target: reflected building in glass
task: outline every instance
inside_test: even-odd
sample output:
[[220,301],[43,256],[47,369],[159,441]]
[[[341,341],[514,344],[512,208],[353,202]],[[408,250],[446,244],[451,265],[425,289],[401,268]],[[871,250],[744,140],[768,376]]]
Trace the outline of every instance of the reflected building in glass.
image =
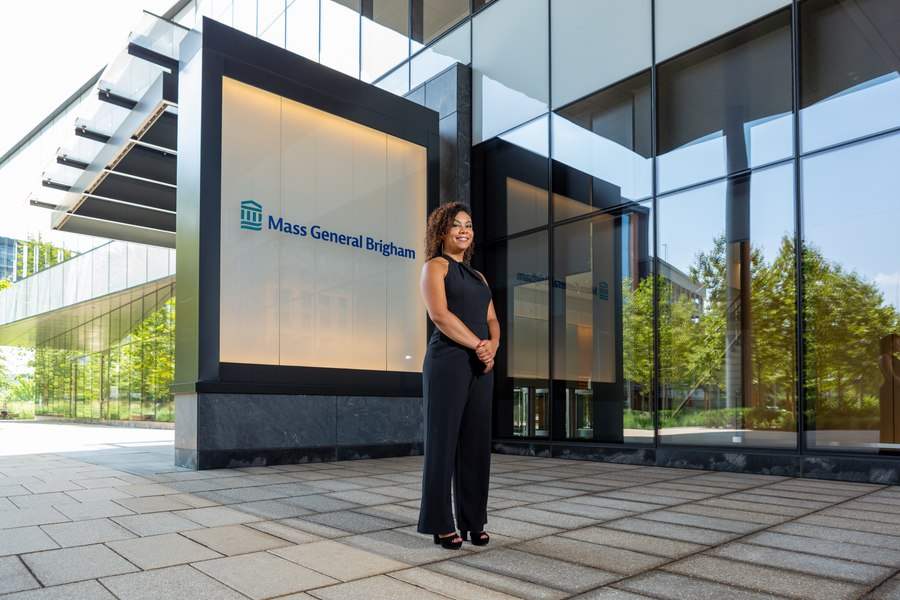
[[[439,201],[469,201],[476,221],[476,264],[490,283],[503,337],[496,363],[493,425],[495,452],[900,483],[900,263],[896,249],[900,209],[896,170],[900,154],[900,0],[755,0],[746,3],[679,0],[192,0],[177,3],[166,17],[186,31],[211,19],[438,112],[440,127]],[[299,267],[296,284],[285,339],[311,341],[314,331],[331,330],[338,365],[351,368],[366,361],[340,347],[366,326],[352,315],[378,313],[344,289],[356,264]],[[17,148],[0,162],[4,187],[14,190],[29,158]],[[111,385],[113,354],[96,366],[98,390]],[[333,278],[336,294],[320,294]]]

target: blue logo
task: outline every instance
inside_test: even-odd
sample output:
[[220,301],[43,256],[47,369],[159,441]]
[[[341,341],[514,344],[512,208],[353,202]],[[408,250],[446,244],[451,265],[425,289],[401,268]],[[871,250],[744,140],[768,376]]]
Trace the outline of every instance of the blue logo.
[[262,208],[260,204],[251,200],[241,201],[241,228],[256,231],[261,231],[263,219],[262,212]]
[[608,284],[604,282],[599,283],[598,295],[600,299],[608,301],[609,297],[609,291]]

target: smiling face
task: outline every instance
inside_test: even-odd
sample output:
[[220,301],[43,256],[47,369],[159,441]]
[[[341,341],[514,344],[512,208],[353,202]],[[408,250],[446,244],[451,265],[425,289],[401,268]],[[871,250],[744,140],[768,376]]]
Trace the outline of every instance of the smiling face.
[[466,212],[459,212],[454,218],[451,228],[443,238],[444,253],[451,254],[462,253],[471,245],[474,235],[471,218]]

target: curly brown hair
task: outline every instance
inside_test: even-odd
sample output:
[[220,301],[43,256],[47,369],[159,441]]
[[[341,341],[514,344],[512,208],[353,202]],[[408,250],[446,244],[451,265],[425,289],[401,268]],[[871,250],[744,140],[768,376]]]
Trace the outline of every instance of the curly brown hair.
[[[471,216],[471,209],[466,203],[454,202],[437,207],[431,214],[428,219],[425,238],[425,257],[426,261],[442,255],[443,239],[453,226],[453,222],[457,214],[464,212]],[[474,253],[474,244],[470,244],[464,254],[464,263],[469,265]]]

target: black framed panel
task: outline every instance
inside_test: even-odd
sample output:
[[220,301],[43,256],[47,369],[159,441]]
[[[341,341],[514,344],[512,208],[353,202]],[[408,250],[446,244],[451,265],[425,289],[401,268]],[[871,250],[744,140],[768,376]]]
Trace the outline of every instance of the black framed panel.
[[223,76],[371,128],[426,148],[426,207],[429,211],[438,204],[439,138],[438,116],[435,112],[206,18],[201,33],[195,32],[183,44],[182,56],[191,56],[180,63],[181,99],[179,136],[178,183],[178,279],[179,317],[176,335],[176,377],[171,391],[178,393],[195,392],[281,394],[316,394],[390,396],[422,396],[421,374],[363,370],[220,363],[220,255],[221,233]]

